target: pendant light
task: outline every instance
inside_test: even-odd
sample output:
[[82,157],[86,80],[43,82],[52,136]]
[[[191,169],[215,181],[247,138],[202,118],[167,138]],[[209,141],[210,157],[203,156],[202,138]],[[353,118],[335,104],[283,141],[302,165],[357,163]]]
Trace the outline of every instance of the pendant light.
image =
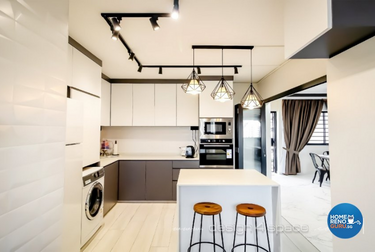
[[192,94],[200,94],[206,87],[202,80],[199,77],[196,71],[195,70],[195,51],[193,48],[193,70],[191,74],[187,77],[188,82],[183,84],[182,85],[181,87],[185,93]]
[[231,87],[226,81],[223,74],[223,68],[224,70],[223,63],[223,48],[222,51],[222,75],[221,79],[212,92],[211,95],[212,98],[217,101],[223,102],[227,101],[232,100],[235,93],[233,89]]
[[241,105],[243,108],[252,109],[258,108],[262,107],[263,103],[263,99],[253,86],[252,79],[252,50],[250,50],[250,65],[251,69],[250,76],[250,86],[247,90],[245,94],[241,100]]

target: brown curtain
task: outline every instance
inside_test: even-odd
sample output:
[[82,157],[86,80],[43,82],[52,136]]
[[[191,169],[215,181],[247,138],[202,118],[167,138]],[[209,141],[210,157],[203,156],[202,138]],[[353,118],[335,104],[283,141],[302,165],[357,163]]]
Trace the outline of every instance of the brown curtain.
[[324,102],[323,100],[283,100],[282,107],[282,113],[284,128],[284,135],[286,155],[285,164],[285,175],[295,175],[301,172],[299,153],[305,146],[310,139],[319,120],[320,114],[321,114]]

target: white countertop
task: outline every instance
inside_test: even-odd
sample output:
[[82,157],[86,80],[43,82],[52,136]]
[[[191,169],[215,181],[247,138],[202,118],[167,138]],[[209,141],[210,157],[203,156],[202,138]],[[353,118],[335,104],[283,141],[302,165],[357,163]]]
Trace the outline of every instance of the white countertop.
[[101,157],[100,160],[100,166],[106,166],[119,160],[162,160],[183,161],[198,161],[200,157],[192,158],[186,158],[182,156],[173,154],[158,154],[152,153],[154,154],[120,154],[119,156],[115,156]]
[[211,169],[207,170],[197,169],[185,169],[180,171],[178,182],[177,186],[243,186],[267,186],[278,187],[279,184],[255,170],[233,169]]

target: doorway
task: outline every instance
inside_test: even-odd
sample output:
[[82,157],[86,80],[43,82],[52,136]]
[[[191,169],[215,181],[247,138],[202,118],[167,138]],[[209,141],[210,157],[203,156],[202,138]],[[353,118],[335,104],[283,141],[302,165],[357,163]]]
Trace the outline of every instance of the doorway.
[[277,157],[277,112],[275,111],[271,111],[270,118],[270,125],[271,149],[271,168],[272,172],[277,173],[278,160]]

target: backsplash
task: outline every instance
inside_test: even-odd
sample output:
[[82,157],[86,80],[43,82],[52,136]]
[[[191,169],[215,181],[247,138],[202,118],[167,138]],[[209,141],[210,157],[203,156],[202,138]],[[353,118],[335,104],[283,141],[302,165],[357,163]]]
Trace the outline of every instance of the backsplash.
[[132,153],[141,154],[145,153],[152,154],[152,153],[159,154],[174,154],[179,155],[180,151],[179,146],[194,145],[192,138],[192,132],[189,127],[103,127],[101,133],[101,140],[105,139],[113,142],[117,139],[119,153]]

